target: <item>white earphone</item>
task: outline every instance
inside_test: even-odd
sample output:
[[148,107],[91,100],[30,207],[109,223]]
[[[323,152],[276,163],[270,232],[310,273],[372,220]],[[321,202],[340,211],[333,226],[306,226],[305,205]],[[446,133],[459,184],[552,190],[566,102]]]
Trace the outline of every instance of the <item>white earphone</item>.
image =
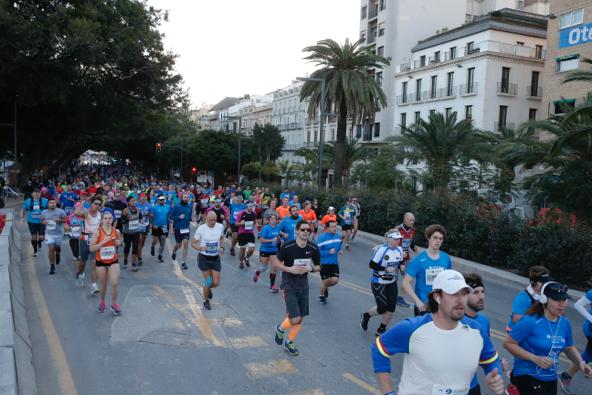
[[437,298],[435,299],[438,304],[441,304],[441,299],[439,298]]
[[544,293],[544,291],[547,285],[555,283],[556,284],[560,284],[560,283],[553,281],[549,281],[542,286],[540,296],[539,294],[538,300],[541,304],[545,304],[548,302],[548,298],[547,297]]

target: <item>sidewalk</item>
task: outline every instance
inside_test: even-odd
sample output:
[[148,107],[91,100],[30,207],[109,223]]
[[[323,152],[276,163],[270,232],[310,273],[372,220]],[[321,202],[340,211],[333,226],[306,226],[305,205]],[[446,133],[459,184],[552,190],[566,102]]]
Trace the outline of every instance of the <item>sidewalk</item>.
[[[475,262],[459,257],[451,256],[454,268],[464,272],[473,272],[478,274],[485,279],[490,278],[494,278],[505,282],[509,282],[520,288],[526,287],[529,282],[528,278],[514,273]],[[377,243],[378,244],[384,243],[384,237],[366,232],[358,231],[357,236]],[[573,290],[569,290],[569,294],[576,300],[577,300],[584,296],[584,292]],[[425,248],[417,247],[421,250]]]

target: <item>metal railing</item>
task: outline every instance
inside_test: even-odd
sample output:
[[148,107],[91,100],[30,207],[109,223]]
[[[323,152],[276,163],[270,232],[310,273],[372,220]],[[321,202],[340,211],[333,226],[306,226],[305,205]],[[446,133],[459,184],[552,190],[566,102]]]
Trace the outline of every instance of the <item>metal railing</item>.
[[478,92],[478,83],[476,82],[471,83],[473,84],[461,84],[459,87],[459,93],[461,96],[466,95],[470,95],[479,93]]
[[542,98],[542,87],[540,86],[527,86],[527,92],[526,92],[528,97],[538,98]]
[[515,96],[516,94],[517,96],[517,84],[506,82],[498,82],[497,85],[497,92],[498,94]]

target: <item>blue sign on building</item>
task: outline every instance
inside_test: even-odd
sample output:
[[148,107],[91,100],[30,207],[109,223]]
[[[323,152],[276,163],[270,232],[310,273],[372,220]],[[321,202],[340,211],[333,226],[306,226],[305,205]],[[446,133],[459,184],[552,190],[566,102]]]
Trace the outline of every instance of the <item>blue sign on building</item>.
[[567,28],[560,31],[559,40],[559,48],[564,48],[583,44],[588,43],[592,43],[592,23],[588,23]]

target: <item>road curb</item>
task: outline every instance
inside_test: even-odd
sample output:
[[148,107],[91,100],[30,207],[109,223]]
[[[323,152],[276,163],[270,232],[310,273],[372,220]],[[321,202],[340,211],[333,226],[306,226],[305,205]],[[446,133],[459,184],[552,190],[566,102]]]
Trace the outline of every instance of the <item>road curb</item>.
[[[451,256],[454,268],[464,272],[473,272],[479,274],[484,279],[496,279],[508,283],[508,282],[519,288],[525,287],[529,282],[528,278],[511,272],[489,266],[462,258],[459,257]],[[377,243],[384,243],[384,237],[366,232],[358,231],[356,237],[360,237]],[[570,290],[569,294],[577,300],[584,296],[584,293],[576,290]]]
[[2,209],[0,213],[6,214],[6,224],[0,236],[0,373],[0,395],[37,395],[37,389],[32,357],[32,351],[26,314],[26,308],[24,300],[22,277],[20,268],[22,247],[22,239],[19,231],[14,225],[14,218],[13,211],[9,209]]

